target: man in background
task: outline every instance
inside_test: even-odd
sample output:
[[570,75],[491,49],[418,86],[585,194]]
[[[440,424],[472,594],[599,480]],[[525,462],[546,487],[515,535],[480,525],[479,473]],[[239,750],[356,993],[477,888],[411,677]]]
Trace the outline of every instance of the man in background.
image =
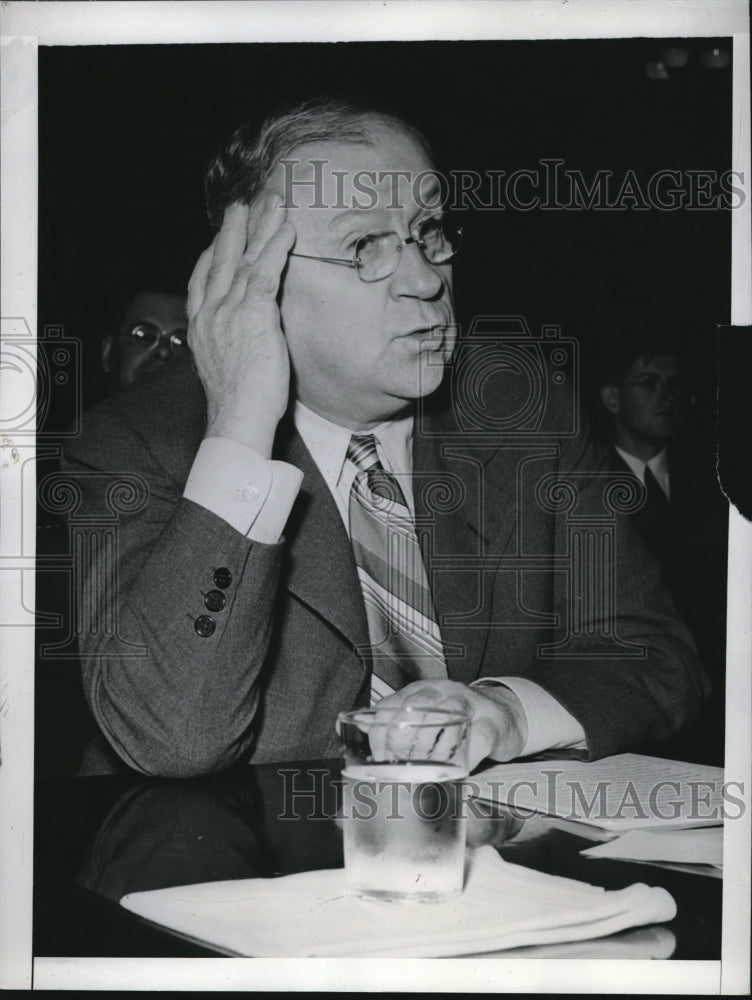
[[[633,473],[645,488],[645,503],[634,516],[643,537],[659,556],[668,540],[672,492],[672,471],[669,465],[668,445],[674,440],[681,425],[689,393],[685,375],[680,369],[676,355],[670,347],[639,345],[633,342],[612,346],[608,370],[602,377],[599,393],[602,404],[610,418],[610,438],[615,468]],[[681,487],[674,484],[674,494]]]
[[160,287],[159,282],[150,282],[130,291],[115,310],[112,328],[102,339],[101,354],[103,368],[107,376],[108,391],[113,392],[128,388],[143,375],[160,369],[170,361],[189,353],[187,338],[187,320],[184,294],[179,292]]
[[691,416],[694,403],[693,382],[677,338],[668,337],[653,324],[645,324],[642,335],[625,336],[604,347],[597,390],[604,415],[613,471],[633,473],[644,487],[644,503],[630,516],[641,535],[661,563],[663,579],[697,643],[701,658],[713,682],[713,695],[693,730],[675,744],[675,754],[687,757],[703,754],[713,763],[723,763],[727,530],[728,509],[715,476],[713,449],[694,432]]

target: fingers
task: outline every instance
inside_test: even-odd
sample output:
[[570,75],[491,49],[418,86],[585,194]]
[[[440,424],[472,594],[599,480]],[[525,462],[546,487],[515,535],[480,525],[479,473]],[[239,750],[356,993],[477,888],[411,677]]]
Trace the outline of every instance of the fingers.
[[[380,709],[382,725],[374,725],[370,738],[376,760],[418,760],[456,763],[471,770],[484,759],[509,760],[519,756],[526,744],[527,724],[521,704],[513,692],[502,686],[476,691],[458,683],[445,680],[416,681],[377,703],[377,720]],[[466,726],[452,724],[449,719],[442,725],[419,725],[430,720],[429,714],[420,712],[420,708],[461,711],[471,718]]]
[[452,762],[462,766],[468,766],[467,759],[467,742],[473,725],[471,707],[466,699],[453,695],[441,700],[436,708],[461,712],[470,717],[470,721],[465,724],[452,722],[439,730],[435,743],[431,751],[431,758],[447,762]]
[[237,204],[227,207],[222,228],[212,243],[200,256],[195,266],[188,285],[187,309],[189,320],[194,318],[203,304],[216,305],[225,298],[230,305],[237,304],[246,295],[249,279],[253,276],[253,292],[263,298],[275,298],[278,292],[280,277],[296,235],[293,225],[286,220],[286,210],[280,210],[281,200],[278,195],[272,195],[250,207]]
[[[222,228],[210,245],[201,254],[194,268],[188,284],[187,311],[189,320],[195,317],[201,307],[207,299],[207,293],[210,292],[209,298],[221,298],[222,277],[229,275],[229,268],[226,264],[224,272],[217,265],[220,253],[226,257],[229,251],[231,236],[237,237],[241,216],[240,210],[247,212],[247,206],[233,205],[226,209]],[[232,279],[231,274],[226,286],[228,287]],[[238,253],[242,253],[242,245]]]
[[200,256],[193,270],[188,284],[187,307],[187,314],[190,321],[197,314],[205,296],[206,283],[214,253],[214,241]]
[[[394,753],[408,753],[411,759],[434,760],[444,762],[459,761],[465,736],[465,726],[447,720],[447,725],[429,725],[404,728],[390,727],[387,731],[387,747]],[[405,695],[402,702],[402,706],[433,708],[450,711],[467,712],[470,707],[466,699],[452,690],[447,694],[444,686],[434,686],[430,684],[419,684]],[[431,723],[431,714],[411,711],[409,717],[416,723]],[[407,736],[412,736],[412,741],[408,742]]]
[[293,225],[289,222],[285,221],[269,238],[251,266],[247,282],[246,294],[251,292],[261,298],[268,299],[274,299],[278,293],[281,276],[287,261],[289,253],[295,243],[296,233]]
[[246,228],[244,254],[247,259],[254,262],[275,232],[278,231],[287,218],[287,209],[282,208],[282,197],[278,194],[271,193],[256,202],[248,216]]
[[285,220],[286,210],[280,211],[277,205],[264,211],[260,217],[251,242],[245,252],[235,266],[235,272],[225,300],[229,306],[236,305],[250,293],[262,299],[274,299],[278,293],[281,275],[296,237],[295,229],[290,222]]
[[[370,736],[372,751],[381,755],[376,759],[452,762],[465,766],[465,742],[467,725],[449,720],[437,722],[430,709],[467,712],[471,709],[470,701],[462,695],[462,686],[451,682],[431,682],[419,681],[409,685],[377,703],[375,721],[383,724],[374,726]],[[429,710],[421,713],[421,707]]]
[[470,702],[463,694],[463,685],[449,681],[418,681],[407,685],[399,691],[379,701],[376,708],[393,708],[407,705],[450,710],[467,711],[470,706]]
[[202,254],[200,271],[196,276],[192,293],[192,305],[197,299],[210,305],[216,305],[226,297],[231,289],[235,297],[244,290],[250,270],[271,239],[285,223],[286,211],[280,208],[282,200],[279,195],[269,193],[266,197],[259,199],[251,206],[235,203],[227,207],[221,229],[210,249],[211,253],[208,263]]
[[215,248],[213,262],[215,268],[220,269],[226,264],[234,262],[244,252],[247,241],[247,232],[249,216],[253,210],[250,206],[237,202],[228,206],[225,210],[222,226],[215,242]]
[[429,681],[415,681],[379,701],[376,708],[389,708],[393,709],[405,705],[419,705],[433,706],[437,699],[442,696],[441,688],[438,683],[433,683]]
[[226,207],[222,226],[213,244],[213,251],[204,289],[204,300],[208,303],[218,302],[224,297],[229,289],[237,267],[238,262],[246,247],[249,206],[236,203]]
[[367,729],[370,752],[370,759],[376,762],[382,762],[392,760],[388,753],[386,743],[386,727],[379,725],[371,725]]
[[[419,682],[411,684],[378,702],[376,706],[375,722],[380,724],[375,725],[368,736],[375,759],[387,760],[416,759],[416,731],[411,728],[400,728],[396,723],[402,718],[399,710],[412,703],[416,704],[421,701],[420,692],[423,686]],[[405,714],[405,721],[416,718],[413,713]],[[383,724],[390,721],[395,724],[389,725]]]

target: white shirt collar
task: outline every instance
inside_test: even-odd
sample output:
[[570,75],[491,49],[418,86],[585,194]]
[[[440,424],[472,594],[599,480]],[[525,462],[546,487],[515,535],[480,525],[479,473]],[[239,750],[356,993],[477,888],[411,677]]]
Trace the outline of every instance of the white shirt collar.
[[615,444],[615,449],[621,457],[643,484],[645,479],[645,467],[648,466],[666,496],[670,500],[670,481],[667,457],[667,452],[665,448],[647,462],[627,452]]
[[[296,400],[293,413],[295,425],[332,493],[338,489],[345,465],[346,454],[353,431],[322,417],[300,402]],[[373,428],[370,432],[375,438],[380,459],[387,470],[399,475],[409,475],[412,471],[412,445],[414,418],[411,412],[408,416],[384,422]]]

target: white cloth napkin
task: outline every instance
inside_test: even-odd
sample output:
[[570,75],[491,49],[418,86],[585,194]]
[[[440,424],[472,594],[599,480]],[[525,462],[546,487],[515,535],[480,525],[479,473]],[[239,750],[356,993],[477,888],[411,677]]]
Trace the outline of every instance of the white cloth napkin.
[[276,878],[224,881],[129,894],[120,901],[124,907],[149,920],[233,955],[264,957],[437,957],[465,955],[535,944],[556,943],[605,936],[625,928],[670,920],[676,915],[676,905],[667,891],[638,883],[620,891],[608,891],[573,880],[543,874],[502,860],[493,848],[486,845],[469,854],[464,892],[454,900],[427,903],[375,901],[357,896],[345,884],[344,869],[320,870]]

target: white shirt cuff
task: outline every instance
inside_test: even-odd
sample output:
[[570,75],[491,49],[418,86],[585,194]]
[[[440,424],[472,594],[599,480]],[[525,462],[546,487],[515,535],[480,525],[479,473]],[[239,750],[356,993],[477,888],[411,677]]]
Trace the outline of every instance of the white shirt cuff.
[[551,695],[536,683],[526,678],[516,677],[489,678],[485,677],[471,683],[470,687],[481,687],[485,685],[500,685],[508,687],[519,698],[527,720],[528,732],[527,739],[520,756],[526,756],[552,749],[587,749],[585,733],[579,722]]
[[203,440],[192,465],[184,491],[184,497],[214,513],[251,540],[275,545],[281,536],[303,479],[303,472],[288,463],[266,459],[252,448],[227,438],[210,437]]

